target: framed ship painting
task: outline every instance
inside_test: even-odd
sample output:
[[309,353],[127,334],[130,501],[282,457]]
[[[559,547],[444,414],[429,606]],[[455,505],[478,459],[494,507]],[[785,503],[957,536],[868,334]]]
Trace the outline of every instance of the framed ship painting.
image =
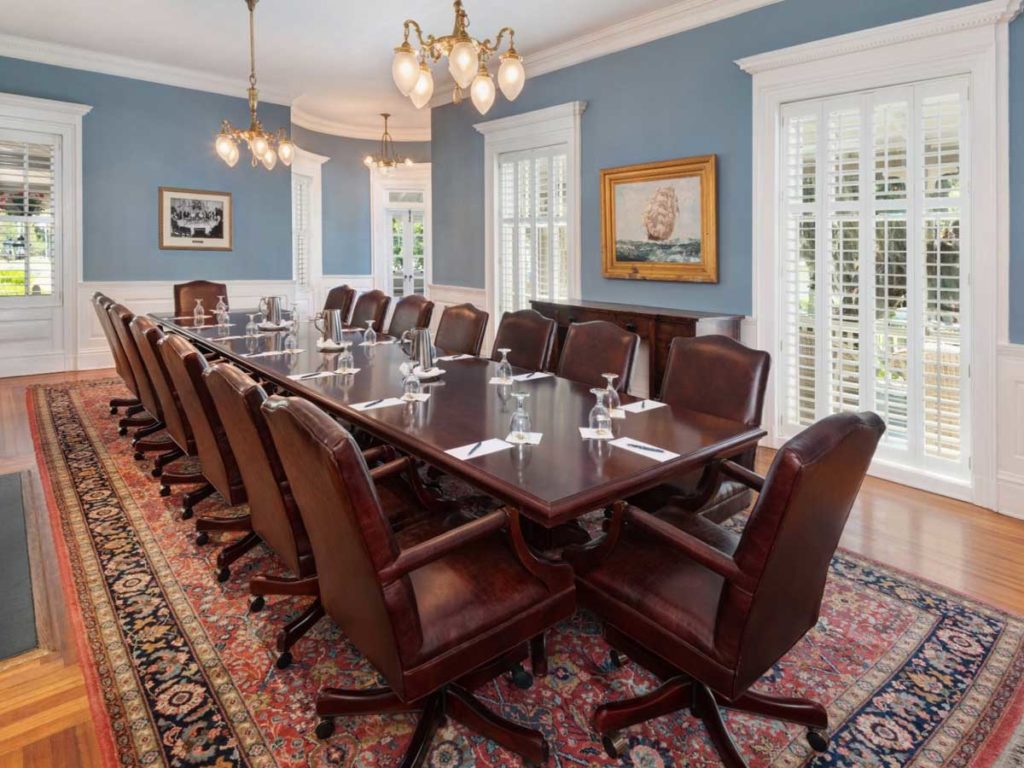
[[233,214],[231,193],[164,187],[159,189],[159,245],[160,249],[230,251],[233,247]]
[[608,278],[718,283],[716,200],[716,155],[710,155],[613,169],[602,170],[602,227],[603,275]]

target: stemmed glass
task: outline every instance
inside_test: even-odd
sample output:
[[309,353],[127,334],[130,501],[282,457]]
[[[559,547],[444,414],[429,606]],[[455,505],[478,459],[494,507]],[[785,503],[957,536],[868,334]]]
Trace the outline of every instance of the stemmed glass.
[[294,352],[298,346],[297,337],[292,329],[285,334],[283,342],[285,351],[290,352]]
[[516,409],[512,416],[510,424],[511,442],[522,444],[528,442],[528,436],[531,431],[532,427],[530,416],[525,409],[524,402],[530,395],[526,392],[513,392],[512,395],[516,400]]
[[224,326],[228,325],[229,315],[229,308],[224,295],[218,295],[218,302],[215,308],[215,316],[219,325]]
[[354,356],[352,352],[352,343],[344,340],[341,344],[341,353],[338,358],[338,370],[343,373],[347,373],[351,371],[355,368],[354,361]]
[[411,366],[410,369],[403,382],[403,399],[407,402],[414,402],[422,392],[422,385],[419,379],[415,374]]
[[497,351],[501,353],[502,358],[498,365],[497,376],[504,384],[512,381],[513,374],[512,367],[508,359],[508,355],[511,349],[503,348]]
[[245,327],[245,335],[251,337],[257,335],[259,331],[259,327],[255,319],[259,313],[254,313],[252,314],[248,314],[248,321]]
[[202,327],[205,322],[205,308],[204,310],[202,299],[198,298],[194,300],[196,304],[193,314],[193,321],[194,327]]
[[614,385],[614,381],[618,378],[618,374],[605,373],[601,376],[607,380],[606,399],[607,406],[610,411],[614,411],[620,409],[621,405],[621,399]]
[[364,334],[364,342],[369,346],[374,346],[377,342],[377,334],[373,327],[374,321],[369,319],[367,322],[367,329]]
[[612,422],[610,413],[606,405],[607,390],[602,388],[591,389],[591,393],[596,396],[596,404],[591,410],[589,416],[589,428],[594,431],[594,435],[599,438],[608,438],[612,436]]

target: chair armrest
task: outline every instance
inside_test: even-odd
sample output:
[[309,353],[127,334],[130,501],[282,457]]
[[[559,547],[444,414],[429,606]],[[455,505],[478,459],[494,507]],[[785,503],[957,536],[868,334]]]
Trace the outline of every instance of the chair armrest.
[[380,576],[384,584],[389,584],[410,573],[476,541],[501,531],[509,521],[505,510],[496,511],[401,551],[395,561],[380,572]]
[[396,451],[390,446],[384,445],[380,445],[363,450],[362,453],[365,461],[368,463],[376,461],[391,461],[395,459],[396,455]]
[[724,461],[720,469],[721,472],[751,489],[761,493],[765,481],[763,477],[752,471],[732,461]]
[[717,573],[740,588],[750,591],[753,587],[752,579],[743,572],[733,558],[703,541],[686,533],[673,525],[638,508],[630,506],[625,515],[628,522],[679,550],[703,566]]
[[412,460],[408,457],[398,458],[370,470],[371,477],[375,483],[399,473],[406,472],[412,465]]

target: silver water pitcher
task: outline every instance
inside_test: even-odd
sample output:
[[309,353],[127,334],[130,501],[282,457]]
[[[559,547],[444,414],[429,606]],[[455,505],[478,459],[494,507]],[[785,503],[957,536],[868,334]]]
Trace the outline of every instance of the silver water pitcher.
[[343,341],[343,320],[341,310],[333,309],[335,310],[325,310],[319,313],[314,321],[314,325],[321,334],[322,341],[337,346]]
[[260,313],[264,316],[266,322],[271,325],[278,326],[282,325],[283,313],[286,309],[285,305],[286,299],[282,296],[268,296],[260,299],[259,306]]
[[403,352],[415,362],[424,371],[433,369],[435,364],[435,352],[429,329],[419,328],[406,331],[402,336],[400,341]]

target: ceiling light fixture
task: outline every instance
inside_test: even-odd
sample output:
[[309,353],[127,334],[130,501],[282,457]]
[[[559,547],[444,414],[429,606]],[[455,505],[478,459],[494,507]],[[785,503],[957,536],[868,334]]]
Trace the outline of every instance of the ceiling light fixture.
[[388,175],[399,165],[411,166],[415,163],[409,158],[401,158],[396,152],[393,140],[388,129],[388,121],[391,115],[387,113],[380,114],[384,119],[384,132],[381,139],[379,155],[369,155],[364,158],[364,164],[369,168],[377,168],[383,175]]
[[260,163],[268,170],[273,170],[279,160],[286,166],[290,166],[295,155],[295,147],[283,128],[275,132],[266,131],[257,116],[258,92],[256,85],[255,52],[254,10],[258,0],[244,0],[249,10],[250,73],[248,95],[250,114],[250,127],[246,130],[237,129],[227,120],[223,121],[221,130],[216,139],[215,146],[217,153],[230,168],[237,164],[240,154],[238,144],[244,141],[249,147],[251,154],[251,163],[254,168]]
[[[404,21],[404,41],[395,51],[392,69],[394,82],[402,94],[410,97],[418,109],[430,102],[435,87],[428,62],[436,63],[444,57],[448,58],[449,71],[455,81],[453,101],[460,104],[468,89],[474,105],[481,114],[486,114],[494,103],[496,92],[494,81],[487,67],[489,58],[498,52],[506,35],[508,36],[508,51],[499,57],[498,87],[509,101],[514,101],[522,91],[526,78],[523,60],[515,48],[515,31],[509,27],[501,28],[493,43],[488,39],[481,41],[468,34],[469,19],[461,0],[454,0],[455,24],[452,34],[440,37],[430,35],[425,37],[419,24],[412,19]],[[411,31],[415,31],[420,48],[416,51],[409,42]]]

